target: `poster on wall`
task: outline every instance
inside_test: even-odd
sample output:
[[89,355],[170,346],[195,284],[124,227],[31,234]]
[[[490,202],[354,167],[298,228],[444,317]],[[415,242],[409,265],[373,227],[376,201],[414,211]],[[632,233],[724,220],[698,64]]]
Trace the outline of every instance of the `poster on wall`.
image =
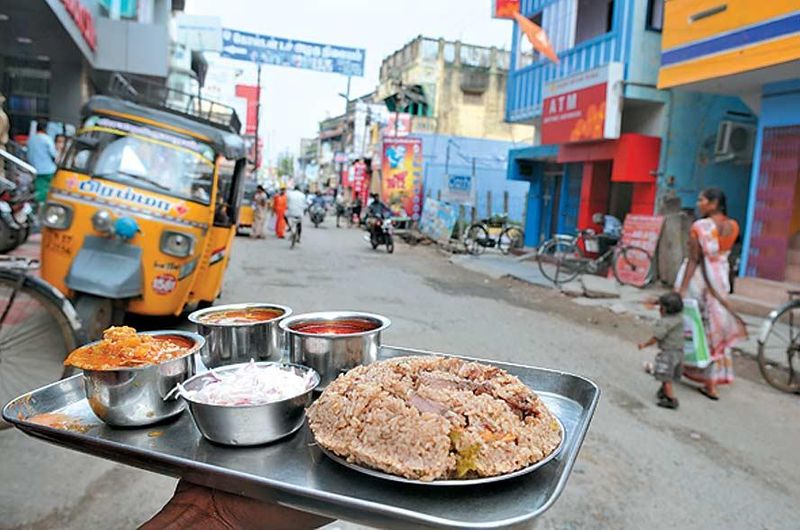
[[419,228],[422,233],[435,241],[445,241],[449,240],[458,219],[458,206],[430,198],[425,198],[422,214],[419,223]]
[[386,125],[383,130],[383,136],[396,137],[408,136],[411,132],[411,115],[407,113],[391,113],[388,118]]
[[416,221],[420,216],[422,203],[422,139],[413,137],[390,137],[383,139],[383,146],[381,188],[382,199],[396,214],[406,215]]
[[601,67],[564,78],[554,80],[545,84],[543,92],[541,137],[543,144],[548,145],[618,138],[620,134],[623,67],[622,63],[610,63]]
[[[636,215],[629,214],[624,219],[621,245],[639,247],[648,252],[652,258],[655,254],[664,220],[664,216]],[[646,267],[647,263],[630,263],[637,255],[632,254],[625,259],[618,257],[617,272],[621,281],[632,285],[643,286],[650,271]],[[651,267],[656,263],[652,260]]]
[[453,203],[468,205],[473,205],[475,202],[475,188],[474,183],[475,179],[469,175],[445,175],[445,181],[442,190],[442,200]]

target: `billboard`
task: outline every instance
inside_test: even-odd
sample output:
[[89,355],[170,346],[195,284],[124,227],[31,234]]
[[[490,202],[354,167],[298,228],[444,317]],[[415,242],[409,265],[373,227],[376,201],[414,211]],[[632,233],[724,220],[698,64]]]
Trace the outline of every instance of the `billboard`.
[[365,49],[344,47],[282,38],[245,32],[226,28],[222,32],[222,57],[270,65],[283,66],[359,77],[363,76],[365,55]]
[[615,138],[620,136],[621,116],[621,104],[623,67],[622,63],[611,63],[604,66],[568,77],[555,80],[545,84],[543,94],[541,135],[543,144],[559,144]]
[[492,0],[492,18],[509,19],[514,19],[514,14],[520,11],[520,0]]
[[445,241],[449,240],[458,219],[458,207],[447,203],[430,198],[425,198],[423,212],[419,224],[419,228],[422,233],[435,241]]
[[444,185],[442,191],[442,200],[458,204],[473,205],[475,202],[475,179],[469,175],[446,175]]
[[383,139],[383,152],[381,168],[381,182],[382,200],[396,212],[402,212],[414,220],[418,220],[421,212],[422,190],[422,139],[413,137],[388,137]]

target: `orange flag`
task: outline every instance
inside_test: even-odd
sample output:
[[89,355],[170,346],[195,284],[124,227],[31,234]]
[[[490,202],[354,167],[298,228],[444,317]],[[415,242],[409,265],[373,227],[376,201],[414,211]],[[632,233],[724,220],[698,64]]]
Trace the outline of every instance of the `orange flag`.
[[545,32],[542,28],[527,18],[522,15],[518,12],[513,13],[515,19],[535,49],[557,64],[560,62],[558,57],[553,49]]

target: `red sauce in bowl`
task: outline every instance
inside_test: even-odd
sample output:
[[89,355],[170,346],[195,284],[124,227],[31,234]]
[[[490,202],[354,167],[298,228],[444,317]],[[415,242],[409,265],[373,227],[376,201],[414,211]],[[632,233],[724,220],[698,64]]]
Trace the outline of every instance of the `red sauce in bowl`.
[[352,318],[340,320],[303,322],[292,325],[290,329],[301,333],[314,334],[341,335],[356,334],[374,330],[380,327],[381,323],[373,320]]

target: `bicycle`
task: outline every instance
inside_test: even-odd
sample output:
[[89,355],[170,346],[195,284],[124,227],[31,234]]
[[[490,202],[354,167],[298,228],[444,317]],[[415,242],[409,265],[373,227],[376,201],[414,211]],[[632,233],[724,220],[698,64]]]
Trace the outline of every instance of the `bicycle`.
[[[619,242],[599,253],[600,237],[592,229],[582,230],[575,236],[557,235],[540,246],[536,257],[541,273],[556,286],[571,281],[584,273],[599,273],[610,265],[614,275],[619,283],[643,288],[653,282],[654,270],[649,252],[637,246],[623,245]],[[600,254],[596,257],[588,257],[586,252]],[[642,270],[646,271],[642,279],[641,274]]]
[[757,342],[758,346],[758,354],[757,358],[760,371],[767,383],[779,390],[790,393],[800,393],[800,291],[788,290],[790,300],[786,303],[772,311],[762,325]]
[[293,249],[300,240],[302,229],[302,218],[298,217],[288,217],[287,220],[287,227],[288,225],[292,235],[291,236],[290,248]]
[[502,215],[483,220],[470,226],[465,233],[464,244],[467,254],[478,255],[484,252],[486,248],[498,248],[502,254],[508,254],[512,248],[522,248],[524,241],[524,233],[521,228],[509,222],[507,215]]
[[[12,256],[0,256],[0,406],[27,391],[40,387],[71,374],[72,370],[62,364],[68,354],[85,342],[81,324],[77,314],[69,300],[54,287],[29,272],[39,267],[39,260]],[[0,429],[7,428],[8,424],[0,420]]]

